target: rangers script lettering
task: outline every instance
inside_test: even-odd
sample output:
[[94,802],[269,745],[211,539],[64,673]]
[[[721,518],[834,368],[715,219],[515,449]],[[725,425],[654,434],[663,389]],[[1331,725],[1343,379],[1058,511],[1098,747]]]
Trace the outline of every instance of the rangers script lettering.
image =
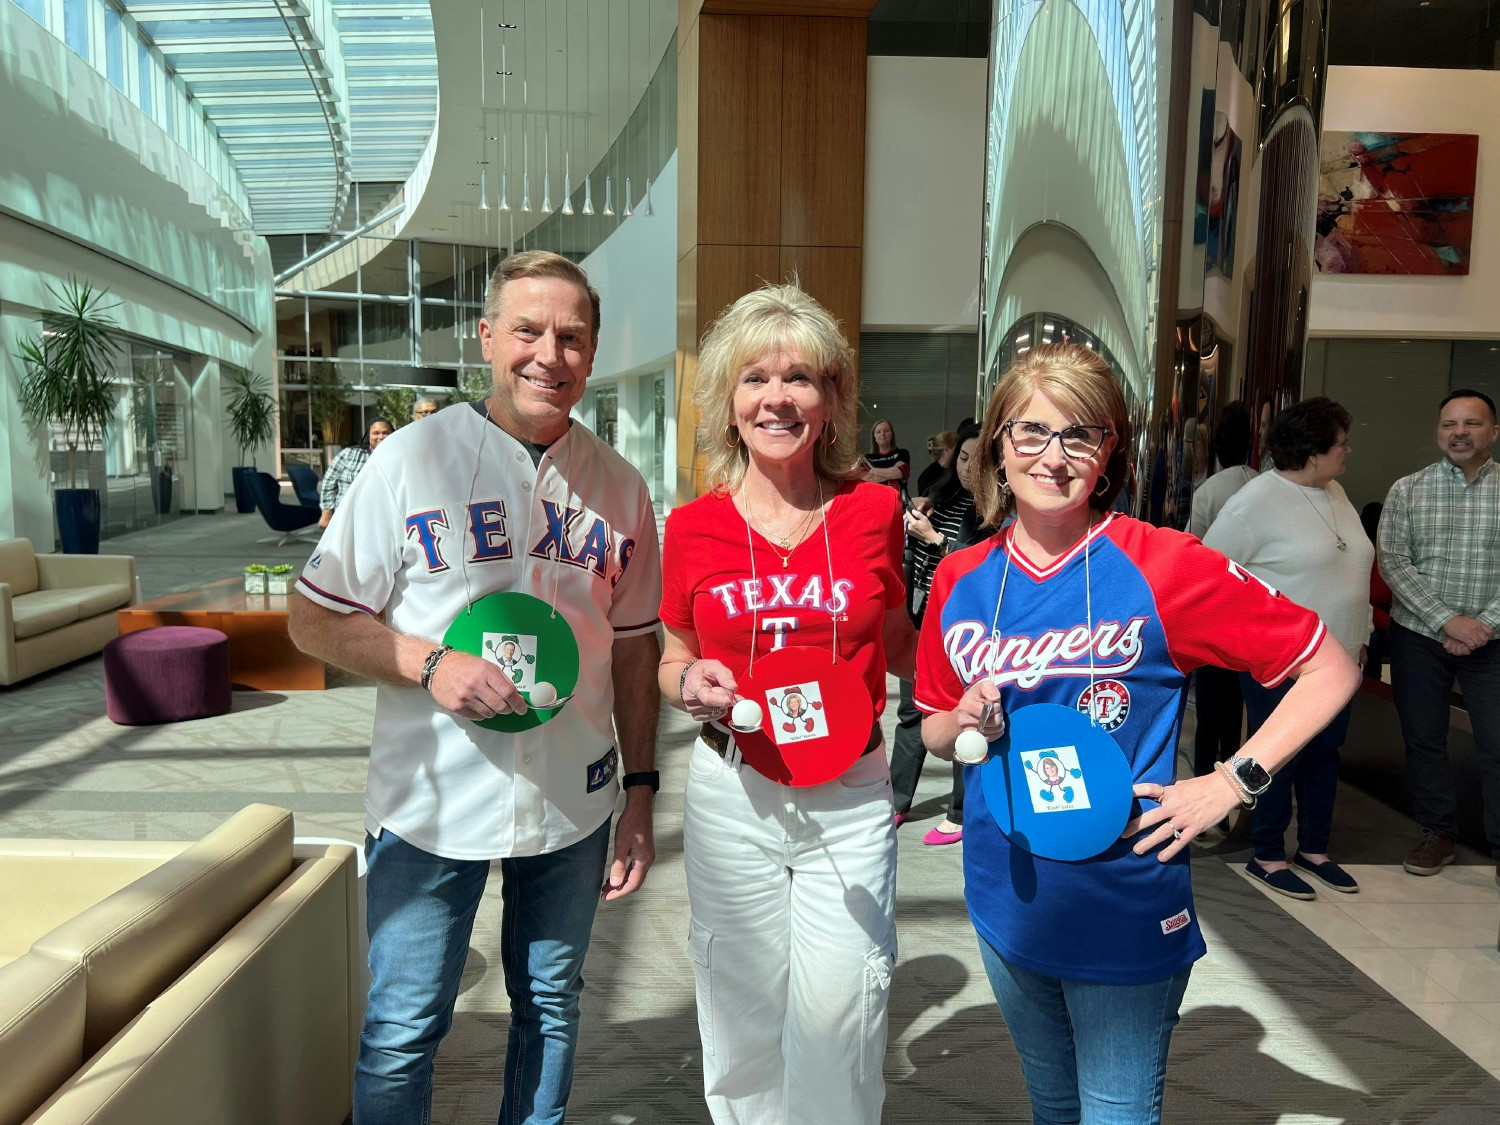
[[[1081,624],[1067,630],[1049,630],[1036,636],[1010,635],[994,639],[987,624],[973,620],[957,621],[944,631],[944,649],[953,667],[966,684],[986,674],[999,686],[1010,684],[1030,690],[1049,677],[1070,676],[1121,677],[1137,666],[1143,652],[1142,630],[1150,618],[1138,616],[1123,625],[1115,621],[1098,621],[1091,636],[1087,627]],[[1091,648],[1095,657],[1091,667],[1088,658]]]

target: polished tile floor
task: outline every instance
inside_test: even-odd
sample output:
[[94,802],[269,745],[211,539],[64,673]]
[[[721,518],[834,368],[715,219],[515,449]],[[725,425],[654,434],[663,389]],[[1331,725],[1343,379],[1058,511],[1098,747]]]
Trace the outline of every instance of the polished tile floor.
[[[1172,1050],[1164,1119],[1177,1123],[1427,1122],[1436,1125],[1500,1123],[1500,902],[1492,864],[1469,852],[1438,876],[1422,880],[1402,873],[1399,860],[1418,834],[1409,820],[1348,786],[1340,794],[1335,850],[1362,883],[1361,894],[1299,903],[1272,895],[1240,874],[1246,854],[1233,837],[1197,853],[1196,898],[1211,952],[1195,969]],[[0,835],[194,839],[250,800],[292,808],[302,835],[360,839],[365,761],[373,720],[373,688],[341,674],[321,693],[237,693],[230,715],[160,728],[116,728],[104,718],[100,663],[95,657],[0,694]],[[601,910],[588,962],[584,1029],[569,1121],[605,1124],[705,1121],[692,990],[684,946],[687,926],[680,832],[689,727],[683,715],[664,712],[660,755],[665,784],[658,800],[658,863],[643,894]],[[1020,1122],[1030,1119],[1013,1049],[988,991],[962,902],[961,846],[923,847],[920,835],[942,815],[946,769],[930,768],[918,795],[917,820],[902,829],[898,904],[901,950],[892,996],[886,1122]],[[452,1125],[492,1122],[498,1105],[497,1072],[508,1007],[500,974],[492,971],[500,911],[498,885],[491,885],[477,922],[454,1027],[440,1058],[433,1120]],[[254,546],[264,529],[257,516],[193,517],[106,543],[105,548],[136,554],[146,597],[232,574],[246,561],[299,561],[310,548]]]

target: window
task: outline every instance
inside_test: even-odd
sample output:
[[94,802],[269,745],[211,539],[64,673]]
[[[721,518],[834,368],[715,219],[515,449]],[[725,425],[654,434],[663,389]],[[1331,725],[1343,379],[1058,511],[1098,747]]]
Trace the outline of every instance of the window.
[[106,4],[103,8],[104,16],[106,59],[106,76],[108,81],[118,89],[125,92],[125,41],[124,28],[119,13],[112,7]]

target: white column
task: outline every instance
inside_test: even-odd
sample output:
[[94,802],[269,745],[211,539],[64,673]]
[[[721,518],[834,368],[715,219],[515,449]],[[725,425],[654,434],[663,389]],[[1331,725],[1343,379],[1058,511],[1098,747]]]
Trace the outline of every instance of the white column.
[[13,354],[15,340],[33,337],[40,331],[40,319],[32,313],[8,310],[0,316],[0,482],[0,538],[28,538],[37,553],[52,553],[57,538],[49,480],[51,464],[44,433],[34,435],[21,413],[18,398],[23,367]]

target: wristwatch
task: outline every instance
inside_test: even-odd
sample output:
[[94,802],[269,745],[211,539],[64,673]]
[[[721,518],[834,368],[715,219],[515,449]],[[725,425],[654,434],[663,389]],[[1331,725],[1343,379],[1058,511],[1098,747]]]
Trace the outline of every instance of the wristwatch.
[[1224,763],[1252,798],[1257,798],[1266,792],[1272,781],[1271,775],[1254,759],[1235,754]]
[[660,787],[660,775],[658,770],[627,773],[623,776],[621,783],[622,789],[628,789],[635,786],[649,786],[653,793],[658,792]]

